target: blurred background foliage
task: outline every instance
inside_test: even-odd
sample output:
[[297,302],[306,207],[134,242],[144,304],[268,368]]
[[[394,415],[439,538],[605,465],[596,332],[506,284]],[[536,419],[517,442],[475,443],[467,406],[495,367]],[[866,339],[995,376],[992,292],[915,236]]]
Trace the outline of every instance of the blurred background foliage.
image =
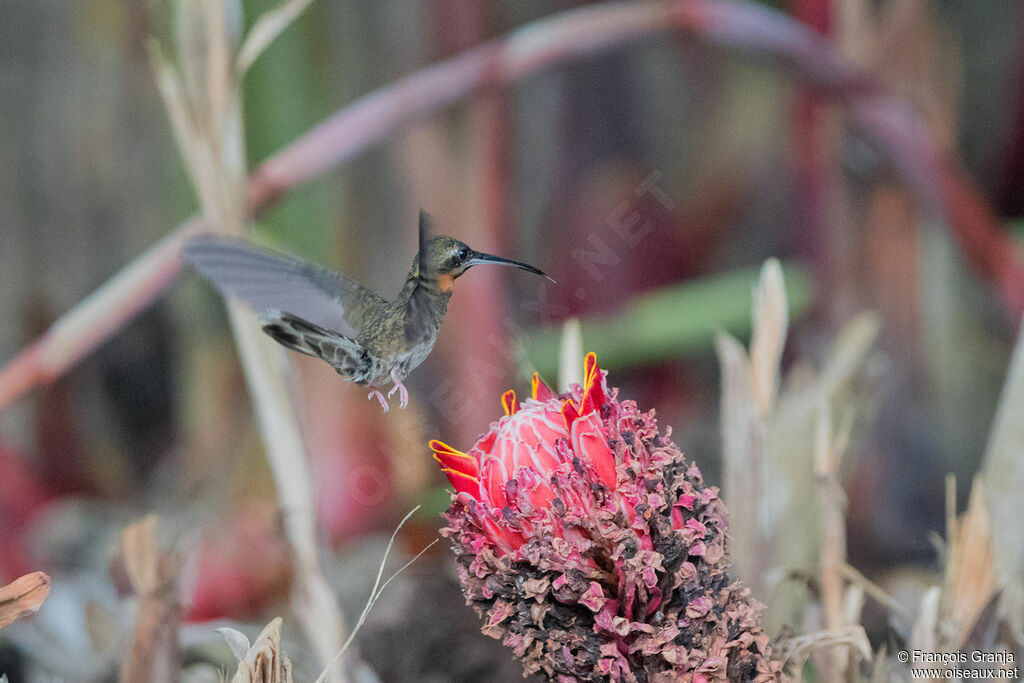
[[[355,277],[385,296],[396,293],[414,252],[418,208],[432,212],[441,230],[480,249],[534,263],[558,280],[552,285],[503,269],[476,269],[460,281],[435,352],[409,380],[413,405],[385,416],[323,363],[293,357],[324,536],[337,551],[330,571],[348,615],[369,589],[357,568],[381,549],[373,540],[415,502],[435,501],[406,539],[410,550],[435,533],[444,483],[424,444],[432,436],[465,447],[500,414],[499,394],[511,386],[524,393],[534,367],[554,383],[560,323],[575,315],[583,321],[583,349],[596,351],[613,384],[657,416],[711,481],[720,482],[719,371],[712,344],[716,328],[747,336],[755,268],[768,256],[783,259],[792,325],[783,367],[798,358],[820,367],[841,324],[866,308],[880,316],[880,339],[859,380],[856,426],[846,460],[850,562],[876,579],[935,562],[928,533],[944,527],[943,479],[951,471],[964,482],[979,468],[1020,318],[985,271],[964,254],[964,236],[922,203],[893,170],[892,156],[844,119],[841,107],[816,97],[781,63],[751,51],[716,48],[684,35],[660,35],[556,66],[402,128],[350,162],[300,187],[256,220],[261,239]],[[35,568],[67,577],[68,602],[114,602],[102,584],[114,535],[137,514],[155,509],[181,534],[188,529],[244,558],[276,557],[257,569],[229,554],[197,565],[260,594],[194,596],[192,619],[253,617],[287,592],[289,569],[276,537],[273,490],[220,299],[188,272],[166,295],[65,376],[3,408],[0,420],[0,584]],[[172,45],[173,10],[168,1],[7,2],[0,33],[0,357],[5,363],[56,319],[196,210],[153,77],[146,46],[151,35]],[[827,35],[842,56],[921,117],[944,161],[962,169],[1001,230],[1018,232],[1024,204],[1024,59],[1021,4],[1001,1],[793,0],[771,4]],[[352,100],[451,55],[583,2],[440,0],[363,3],[317,0],[258,59],[244,82],[245,139],[254,166]],[[436,648],[450,648],[456,633],[469,641],[460,669],[434,680],[519,677],[505,653],[481,636],[451,582],[431,571],[451,564],[442,551],[416,574],[437,589],[399,596],[369,624],[361,651],[384,680],[425,680]],[[453,630],[416,642],[403,627],[424,594]],[[26,666],[28,635],[0,646],[0,669]],[[244,0],[245,26],[275,2]],[[404,641],[420,669],[389,654]]]

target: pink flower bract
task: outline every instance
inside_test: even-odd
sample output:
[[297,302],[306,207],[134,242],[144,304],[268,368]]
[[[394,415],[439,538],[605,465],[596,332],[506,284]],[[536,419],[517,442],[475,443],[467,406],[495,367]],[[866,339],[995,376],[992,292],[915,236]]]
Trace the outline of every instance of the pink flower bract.
[[586,356],[584,384],[559,397],[534,375],[531,398],[521,404],[512,390],[501,396],[505,413],[466,453],[435,440],[429,444],[455,490],[442,533],[452,541],[464,594],[484,619],[483,632],[504,642],[522,660],[525,673],[543,672],[555,680],[654,681],[777,680],[780,666],[771,660],[768,638],[759,624],[760,607],[730,575],[726,552],[727,513],[715,487],[705,487],[700,472],[658,428],[653,412],[640,413],[634,401],[619,400],[616,390],[610,390],[593,354]]

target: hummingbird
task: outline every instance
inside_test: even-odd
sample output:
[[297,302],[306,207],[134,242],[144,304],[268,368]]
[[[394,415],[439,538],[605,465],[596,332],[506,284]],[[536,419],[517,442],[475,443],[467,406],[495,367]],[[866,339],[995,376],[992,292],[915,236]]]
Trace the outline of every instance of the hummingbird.
[[[392,394],[398,392],[401,409],[408,405],[408,392],[402,381],[428,357],[435,343],[452,293],[454,281],[474,265],[487,264],[512,266],[551,279],[543,271],[529,264],[473,250],[464,243],[446,235],[431,237],[431,218],[421,210],[419,220],[419,247],[398,297],[389,301],[347,276],[288,255],[260,248],[242,239],[210,234],[190,238],[183,249],[183,257],[225,295],[234,295],[256,311],[262,330],[277,342],[294,351],[326,361],[339,375],[371,389],[367,399],[377,398],[386,414]],[[394,384],[385,398],[380,389],[390,383]]]

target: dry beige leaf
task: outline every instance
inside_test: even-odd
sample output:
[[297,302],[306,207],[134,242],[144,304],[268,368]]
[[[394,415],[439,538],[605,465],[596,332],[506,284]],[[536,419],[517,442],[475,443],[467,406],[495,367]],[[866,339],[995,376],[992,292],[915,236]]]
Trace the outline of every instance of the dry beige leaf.
[[282,619],[278,616],[267,625],[245,655],[239,662],[238,669],[232,679],[232,683],[292,683],[292,673],[290,659],[281,651],[281,631]]
[[245,635],[236,629],[228,627],[215,629],[215,631],[224,638],[236,661],[242,661],[246,656],[251,647],[251,643]]
[[33,572],[17,579],[13,582],[0,588],[0,630],[24,615],[38,611],[48,594],[50,585],[49,577],[44,572]]
[[997,590],[997,581],[991,525],[981,476],[974,479],[967,509],[948,531],[949,547],[943,608],[944,618],[956,628],[956,640],[950,644],[955,650],[963,644],[979,616],[992,599]]
[[850,381],[851,377],[862,367],[878,336],[880,328],[880,320],[878,315],[869,311],[858,313],[843,326],[835,340],[828,355],[828,362],[820,373],[819,384],[821,391],[831,398]]

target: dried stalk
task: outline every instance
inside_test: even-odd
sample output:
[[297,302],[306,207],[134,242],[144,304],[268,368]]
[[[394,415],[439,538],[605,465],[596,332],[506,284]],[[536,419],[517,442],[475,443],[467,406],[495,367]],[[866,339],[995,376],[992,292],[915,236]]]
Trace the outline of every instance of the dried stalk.
[[[246,210],[252,214],[280,202],[286,192],[347,161],[398,128],[423,118],[483,88],[506,86],[546,68],[614,48],[664,31],[680,31],[712,45],[748,49],[778,61],[820,97],[845,105],[855,123],[877,141],[880,149],[892,151],[891,162],[931,213],[945,213],[973,265],[997,284],[1007,309],[1016,319],[1024,309],[1024,262],[988,206],[959,169],[945,163],[936,152],[922,123],[898,101],[883,94],[861,74],[844,63],[828,42],[798,22],[759,4],[734,0],[677,0],[645,3],[613,3],[568,11],[536,22],[499,39],[434,65],[353,102],[260,165],[248,180]],[[0,369],[0,408],[30,388],[54,380],[161,294],[181,267],[177,247],[185,233],[198,228],[195,217],[137,259],[102,288],[62,317],[49,332]]]
[[[818,487],[821,516],[821,544],[819,577],[827,631],[835,632],[860,623],[859,605],[855,604],[856,614],[849,614],[851,591],[863,597],[863,590],[856,585],[847,591],[845,582],[846,552],[846,495],[839,481],[839,463],[847,442],[852,422],[847,422],[838,435],[833,430],[831,410],[826,399],[821,397],[818,407],[815,435],[814,469]],[[841,650],[834,649],[819,658],[819,669],[824,679],[841,680],[847,676],[848,663]]]
[[[998,585],[994,555],[993,531],[986,503],[986,495],[982,480],[979,475],[973,482],[966,512],[958,518],[954,515],[947,521],[947,552],[942,610],[945,620],[953,628],[953,636],[949,644],[953,650],[962,647],[980,615],[996,593]],[[949,496],[955,514],[955,482]]]
[[716,339],[716,348],[721,368],[722,387],[721,420],[725,494],[731,509],[730,550],[738,575],[750,586],[755,595],[766,595],[765,571],[773,562],[765,547],[770,512],[765,509],[765,454],[767,425],[773,413],[778,389],[779,367],[788,327],[787,303],[781,267],[777,260],[770,259],[764,263],[754,294],[752,308],[753,330],[749,357],[740,343],[727,334],[719,333]]
[[840,647],[847,647],[854,651],[867,660],[871,660],[871,647],[863,627],[859,625],[852,625],[836,630],[831,630],[808,634],[790,639],[781,644],[781,656],[784,662],[791,663],[794,683],[799,683],[803,680],[802,673],[804,663],[815,651],[830,650]]
[[[292,3],[256,24],[262,32],[246,42],[248,51],[238,56],[229,29],[229,0],[196,4],[197,0],[179,0],[180,71],[166,59],[155,45],[152,51],[160,88],[208,224],[222,232],[240,233],[247,222],[244,148],[241,106],[241,79],[247,67],[300,8]],[[282,349],[262,333],[252,313],[233,300],[228,304],[229,316],[255,409],[284,517],[285,534],[293,550],[294,574],[292,609],[321,664],[328,661],[342,641],[343,622],[340,610],[320,568],[316,538],[316,523],[311,475],[299,424],[289,392],[286,362]],[[347,680],[345,670],[337,669],[330,678],[337,683]]]
[[774,559],[761,554],[763,542],[760,515],[763,492],[763,472],[765,449],[765,432],[764,417],[760,414],[753,396],[753,382],[749,358],[742,344],[728,334],[720,333],[716,336],[715,347],[721,370],[721,401],[720,412],[723,470],[723,497],[728,502],[730,513],[730,554],[737,574],[751,589],[754,595],[766,595],[765,569],[774,565]]
[[[256,410],[269,464],[277,487],[279,503],[284,513],[285,533],[294,552],[295,573],[291,600],[293,612],[322,664],[330,660],[341,642],[344,629],[342,616],[336,600],[321,571],[316,542],[316,521],[310,468],[298,421],[289,397],[286,362],[283,350],[262,333],[252,313],[237,302],[230,302],[228,309],[242,363]],[[346,680],[344,669],[335,669],[330,680],[338,682]]]
[[119,681],[127,682],[144,680],[159,683],[177,681],[180,671],[178,644],[178,629],[181,617],[181,608],[177,596],[181,558],[172,550],[160,552],[157,542],[157,519],[153,514],[126,527],[122,535],[123,555],[126,570],[138,600],[138,610],[132,643],[120,667]]

